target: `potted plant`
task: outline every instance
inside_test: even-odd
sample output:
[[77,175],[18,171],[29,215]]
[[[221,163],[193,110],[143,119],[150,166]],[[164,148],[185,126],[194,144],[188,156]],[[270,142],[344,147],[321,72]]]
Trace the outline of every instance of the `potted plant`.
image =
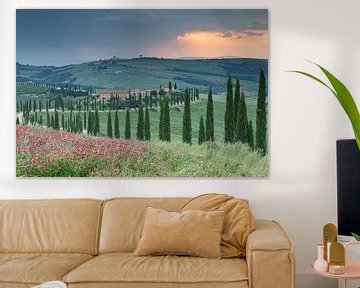
[[[314,76],[306,72],[294,70],[289,72],[299,73],[306,76],[320,83],[329,89],[336,98],[340,104],[343,108],[349,119],[351,123],[354,133],[358,149],[360,150],[360,114],[353,97],[345,85],[326,69],[319,65],[314,63],[316,65],[317,65],[324,74],[329,81],[330,85],[326,84],[325,82]],[[358,241],[360,241],[360,235],[353,233],[351,233],[354,238]]]

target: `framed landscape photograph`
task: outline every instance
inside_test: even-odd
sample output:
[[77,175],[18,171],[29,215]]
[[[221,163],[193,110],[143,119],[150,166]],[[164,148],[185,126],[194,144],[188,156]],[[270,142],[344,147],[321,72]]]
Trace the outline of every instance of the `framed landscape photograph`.
[[268,65],[269,47],[268,10],[263,9],[41,9],[18,9],[16,15],[16,177],[267,177],[269,172],[268,153]]

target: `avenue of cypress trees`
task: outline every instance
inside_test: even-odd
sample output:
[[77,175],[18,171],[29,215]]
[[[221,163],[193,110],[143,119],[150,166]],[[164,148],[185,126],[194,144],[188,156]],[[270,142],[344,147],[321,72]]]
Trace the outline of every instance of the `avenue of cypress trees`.
[[171,142],[171,138],[170,123],[170,115],[169,100],[167,99],[166,98],[164,102],[163,117],[163,140],[166,141]]
[[213,101],[212,90],[210,87],[208,94],[207,106],[207,110],[205,124],[205,140],[208,141],[214,141],[214,110]]
[[145,110],[145,139],[146,141],[150,141],[151,139],[150,122],[150,120],[149,111],[147,107]]
[[115,115],[114,130],[114,134],[115,138],[119,139],[120,137],[120,132],[119,121],[118,116],[118,112],[116,109]]
[[131,131],[130,114],[129,109],[127,109],[126,112],[125,129],[125,139],[130,139],[131,137]]
[[241,94],[241,95],[239,108],[237,120],[236,129],[236,141],[239,141],[243,143],[247,143],[248,141],[248,132],[247,134],[248,124],[247,109],[245,97],[243,90]]
[[144,112],[142,106],[138,111],[138,115],[137,132],[137,139],[140,140],[144,140]]
[[159,129],[159,140],[162,141],[164,140],[163,134],[164,128],[164,104],[162,100],[160,103],[160,112]]
[[201,114],[199,126],[199,131],[198,144],[201,145],[205,142],[205,127],[203,117]]
[[187,89],[185,90],[184,99],[184,105],[183,124],[183,129],[182,134],[183,142],[191,145],[192,143],[192,135],[191,118],[190,101],[190,97],[189,90]]
[[109,110],[108,115],[107,130],[107,135],[110,139],[111,138],[113,137],[112,124],[111,116],[111,112]]
[[256,133],[255,148],[256,150],[260,150],[263,155],[265,155],[267,151],[267,118],[266,113],[267,115],[266,106],[266,84],[265,75],[263,71],[260,72],[259,81],[259,86],[257,103],[256,118]]
[[233,111],[234,113],[233,106],[233,87],[231,75],[229,75],[228,77],[227,84],[226,103],[225,118],[224,116],[225,124],[225,140],[224,138],[225,143],[232,143],[234,139],[234,122]]

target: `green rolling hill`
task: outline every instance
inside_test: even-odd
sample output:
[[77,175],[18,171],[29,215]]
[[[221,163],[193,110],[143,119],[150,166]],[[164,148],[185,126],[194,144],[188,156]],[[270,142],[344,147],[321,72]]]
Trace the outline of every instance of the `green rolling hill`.
[[157,88],[161,85],[166,85],[168,81],[175,82],[180,89],[186,86],[197,86],[201,92],[207,91],[211,86],[215,95],[224,92],[226,88],[226,77],[230,73],[234,79],[240,79],[242,88],[245,92],[247,97],[253,97],[257,96],[258,83],[258,77],[260,70],[264,70],[267,77],[268,69],[268,61],[264,59],[229,58],[219,59],[191,59],[141,58],[126,59],[114,58],[90,62],[59,67],[51,66],[34,66],[17,63],[16,68],[16,73],[17,81],[32,81],[46,83],[68,83],[77,84],[99,88],[118,88],[125,89],[144,88],[148,89],[153,88]]

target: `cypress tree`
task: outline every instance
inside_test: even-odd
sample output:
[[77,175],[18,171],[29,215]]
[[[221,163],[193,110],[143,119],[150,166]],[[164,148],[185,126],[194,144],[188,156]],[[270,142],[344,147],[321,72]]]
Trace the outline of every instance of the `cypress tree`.
[[235,141],[237,141],[237,128],[240,105],[240,84],[239,79],[237,79],[235,87],[234,98],[234,128],[235,132],[234,133],[235,137]]
[[236,128],[235,140],[243,143],[247,143],[248,141],[248,133],[247,131],[248,127],[248,123],[247,110],[245,96],[243,91],[242,91],[240,100],[240,104],[239,108],[238,113]]
[[164,129],[164,104],[162,100],[160,103],[160,112],[159,129],[159,140],[163,141],[164,139],[163,133]]
[[107,131],[107,135],[110,139],[111,138],[113,137],[112,124],[111,116],[111,112],[109,110],[108,115]]
[[87,121],[88,119],[87,128],[87,134],[91,135],[92,133],[92,114],[90,110],[88,113],[88,117]]
[[234,139],[234,122],[233,111],[234,113],[233,106],[233,87],[231,75],[228,76],[227,85],[226,101],[225,120],[225,139],[225,143],[232,143]]
[[58,130],[60,129],[59,118],[58,112],[55,108],[55,112],[54,125],[54,129]]
[[78,133],[82,133],[83,129],[83,124],[82,119],[79,111],[77,114],[76,128],[76,132]]
[[145,139],[146,141],[150,141],[151,139],[150,122],[149,111],[147,107],[145,110]]
[[251,150],[254,150],[254,138],[252,122],[250,119],[248,126],[247,133],[247,142]]
[[76,128],[75,123],[75,118],[73,119],[72,115],[71,118],[72,119],[71,122],[71,132],[75,133],[76,131],[75,132]]
[[19,125],[20,124],[19,117],[16,117],[16,125]]
[[114,130],[115,128],[114,133],[115,138],[119,139],[120,137],[119,119],[118,118],[118,112],[116,109],[115,115]]
[[61,120],[62,124],[62,130],[65,130],[65,120],[64,113],[61,114],[62,122]]
[[55,128],[55,126],[54,115],[51,115],[50,127],[51,126],[54,130]]
[[164,139],[162,140],[166,141],[171,142],[171,138],[170,123],[170,112],[169,103],[169,99],[166,99],[164,103],[164,107],[163,114],[164,114],[163,119],[163,135]]
[[51,126],[50,115],[48,111],[47,110],[46,116],[47,114],[47,124],[46,122],[47,127],[50,127]]
[[86,131],[87,127],[87,120],[86,113],[85,109],[83,113],[84,121],[84,128]]
[[131,129],[130,116],[129,109],[127,109],[126,112],[125,130],[125,139],[130,139],[131,137]]
[[39,124],[42,128],[43,124],[43,115],[40,115],[39,120]]
[[92,134],[97,135],[100,133],[100,122],[98,109],[95,109],[94,120],[94,125],[93,129],[94,133]]
[[205,142],[205,127],[204,122],[202,114],[200,118],[199,131],[198,144],[201,145]]
[[207,108],[205,130],[205,140],[208,141],[214,141],[214,109],[213,102],[212,89],[210,88],[208,93]]
[[137,132],[137,139],[140,140],[144,140],[144,112],[142,106],[138,111],[138,115]]
[[184,98],[185,105],[184,103],[183,125],[183,142],[191,145],[192,143],[192,136],[191,117],[190,100],[190,96],[188,88],[187,90],[186,88],[184,96],[185,100]]
[[264,156],[267,152],[267,118],[266,113],[267,115],[266,106],[266,84],[265,75],[263,71],[260,72],[259,81],[259,86],[257,103],[256,118],[256,135],[255,148],[256,150],[260,150]]

